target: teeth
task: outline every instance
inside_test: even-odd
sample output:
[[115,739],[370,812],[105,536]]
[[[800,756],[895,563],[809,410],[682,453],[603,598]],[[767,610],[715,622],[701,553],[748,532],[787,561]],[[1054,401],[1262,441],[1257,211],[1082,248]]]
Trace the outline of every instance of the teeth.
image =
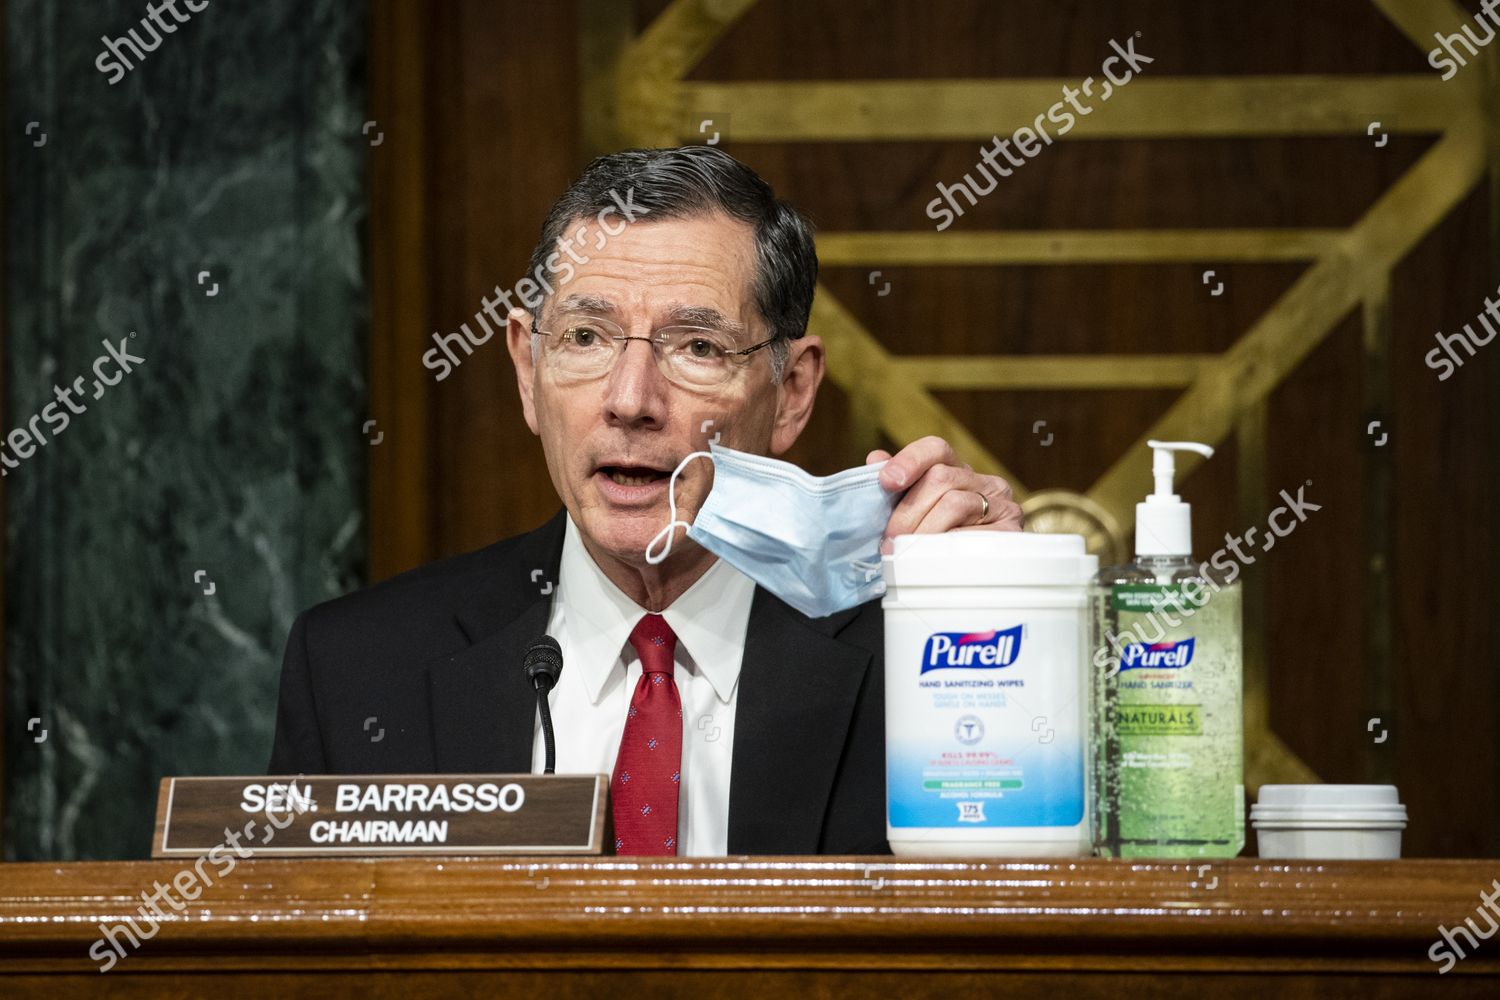
[[640,476],[631,476],[618,472],[612,472],[609,477],[616,483],[622,485],[636,486],[645,485],[655,481],[656,477],[652,475]]

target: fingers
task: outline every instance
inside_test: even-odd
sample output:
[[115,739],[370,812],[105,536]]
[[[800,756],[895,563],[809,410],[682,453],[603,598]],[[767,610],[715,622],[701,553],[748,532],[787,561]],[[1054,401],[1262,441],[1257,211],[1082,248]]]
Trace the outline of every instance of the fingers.
[[1020,505],[1015,501],[1010,483],[998,477],[988,476],[983,478],[993,487],[984,491],[991,508],[983,523],[971,526],[995,530],[1019,531],[1024,529],[1024,514]]
[[868,453],[865,463],[887,462],[880,475],[881,485],[891,491],[906,490],[887,523],[886,538],[902,534],[937,533],[960,529],[1021,530],[1024,516],[1009,484],[1000,477],[976,473],[970,464],[960,462],[950,446],[944,439],[930,435],[905,446],[893,456],[879,448]]
[[983,530],[1020,531],[1024,529],[1024,515],[1021,507],[1011,499],[1003,499],[998,506],[991,498],[991,511],[984,523],[963,525],[953,530]]
[[964,527],[979,526],[982,518],[987,516],[987,501],[978,490],[953,490],[944,494],[918,526],[913,533],[942,533]]
[[905,489],[915,484],[931,469],[940,465],[959,466],[957,458],[948,442],[937,436],[927,436],[911,443],[892,456],[880,475],[881,484],[887,489],[893,491]]
[[888,537],[904,534],[914,534],[943,498],[958,485],[956,478],[962,471],[952,466],[938,466],[928,470],[905,494],[896,505],[887,524],[886,533]]
[[[986,486],[980,489],[950,491],[933,507],[912,533],[939,533],[957,530],[1023,531],[1024,516],[1021,507],[1008,497],[1008,484],[995,477],[981,477],[998,486]],[[1006,487],[1006,495],[1001,497],[999,487]],[[988,510],[981,498],[981,494],[988,503]]]
[[979,484],[974,488],[954,490],[944,495],[912,533],[939,533],[954,530],[987,530],[1022,531],[1024,516],[1021,508],[1013,499],[1009,485],[1001,478],[970,473]]
[[[997,477],[982,476],[966,468],[950,465],[937,465],[927,470],[896,506],[888,523],[886,535],[942,532],[993,519],[998,505],[1005,501],[1009,487]],[[986,500],[991,508],[986,512]]]
[[983,528],[987,530],[1022,530],[1023,515],[1008,483],[999,477],[977,474],[968,466],[938,465],[929,469],[902,498],[893,511],[886,529],[887,538],[902,534],[938,533],[967,528]]

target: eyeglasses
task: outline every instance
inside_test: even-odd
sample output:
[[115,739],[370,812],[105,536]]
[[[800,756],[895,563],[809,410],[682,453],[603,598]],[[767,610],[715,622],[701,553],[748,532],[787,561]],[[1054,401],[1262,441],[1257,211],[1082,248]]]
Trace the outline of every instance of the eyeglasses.
[[775,337],[741,350],[732,335],[722,330],[697,326],[669,326],[656,329],[650,337],[629,337],[614,321],[583,314],[563,314],[557,318],[553,331],[542,331],[533,318],[531,334],[548,338],[543,349],[544,360],[561,380],[579,382],[598,378],[609,372],[629,341],[650,342],[660,370],[668,380],[683,387],[700,390],[721,388],[733,379],[754,353],[774,343]]

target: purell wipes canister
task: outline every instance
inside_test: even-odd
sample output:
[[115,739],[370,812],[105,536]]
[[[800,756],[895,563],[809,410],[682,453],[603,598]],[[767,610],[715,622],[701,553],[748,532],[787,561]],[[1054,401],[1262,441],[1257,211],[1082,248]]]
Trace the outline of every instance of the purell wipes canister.
[[883,558],[887,737],[887,827],[889,844],[897,855],[1081,856],[1090,853],[1090,826],[1086,812],[1088,688],[1085,671],[1087,584],[1098,568],[1080,536],[977,531],[895,537],[892,554]]

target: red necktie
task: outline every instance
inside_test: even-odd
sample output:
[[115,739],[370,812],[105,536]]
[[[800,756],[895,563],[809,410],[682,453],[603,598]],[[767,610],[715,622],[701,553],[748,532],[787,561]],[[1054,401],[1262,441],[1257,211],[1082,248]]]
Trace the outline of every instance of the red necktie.
[[628,639],[641,660],[643,671],[631,701],[611,784],[616,853],[620,855],[676,855],[678,842],[678,798],[683,730],[681,702],[673,677],[676,636],[662,616],[648,613],[637,624]]

